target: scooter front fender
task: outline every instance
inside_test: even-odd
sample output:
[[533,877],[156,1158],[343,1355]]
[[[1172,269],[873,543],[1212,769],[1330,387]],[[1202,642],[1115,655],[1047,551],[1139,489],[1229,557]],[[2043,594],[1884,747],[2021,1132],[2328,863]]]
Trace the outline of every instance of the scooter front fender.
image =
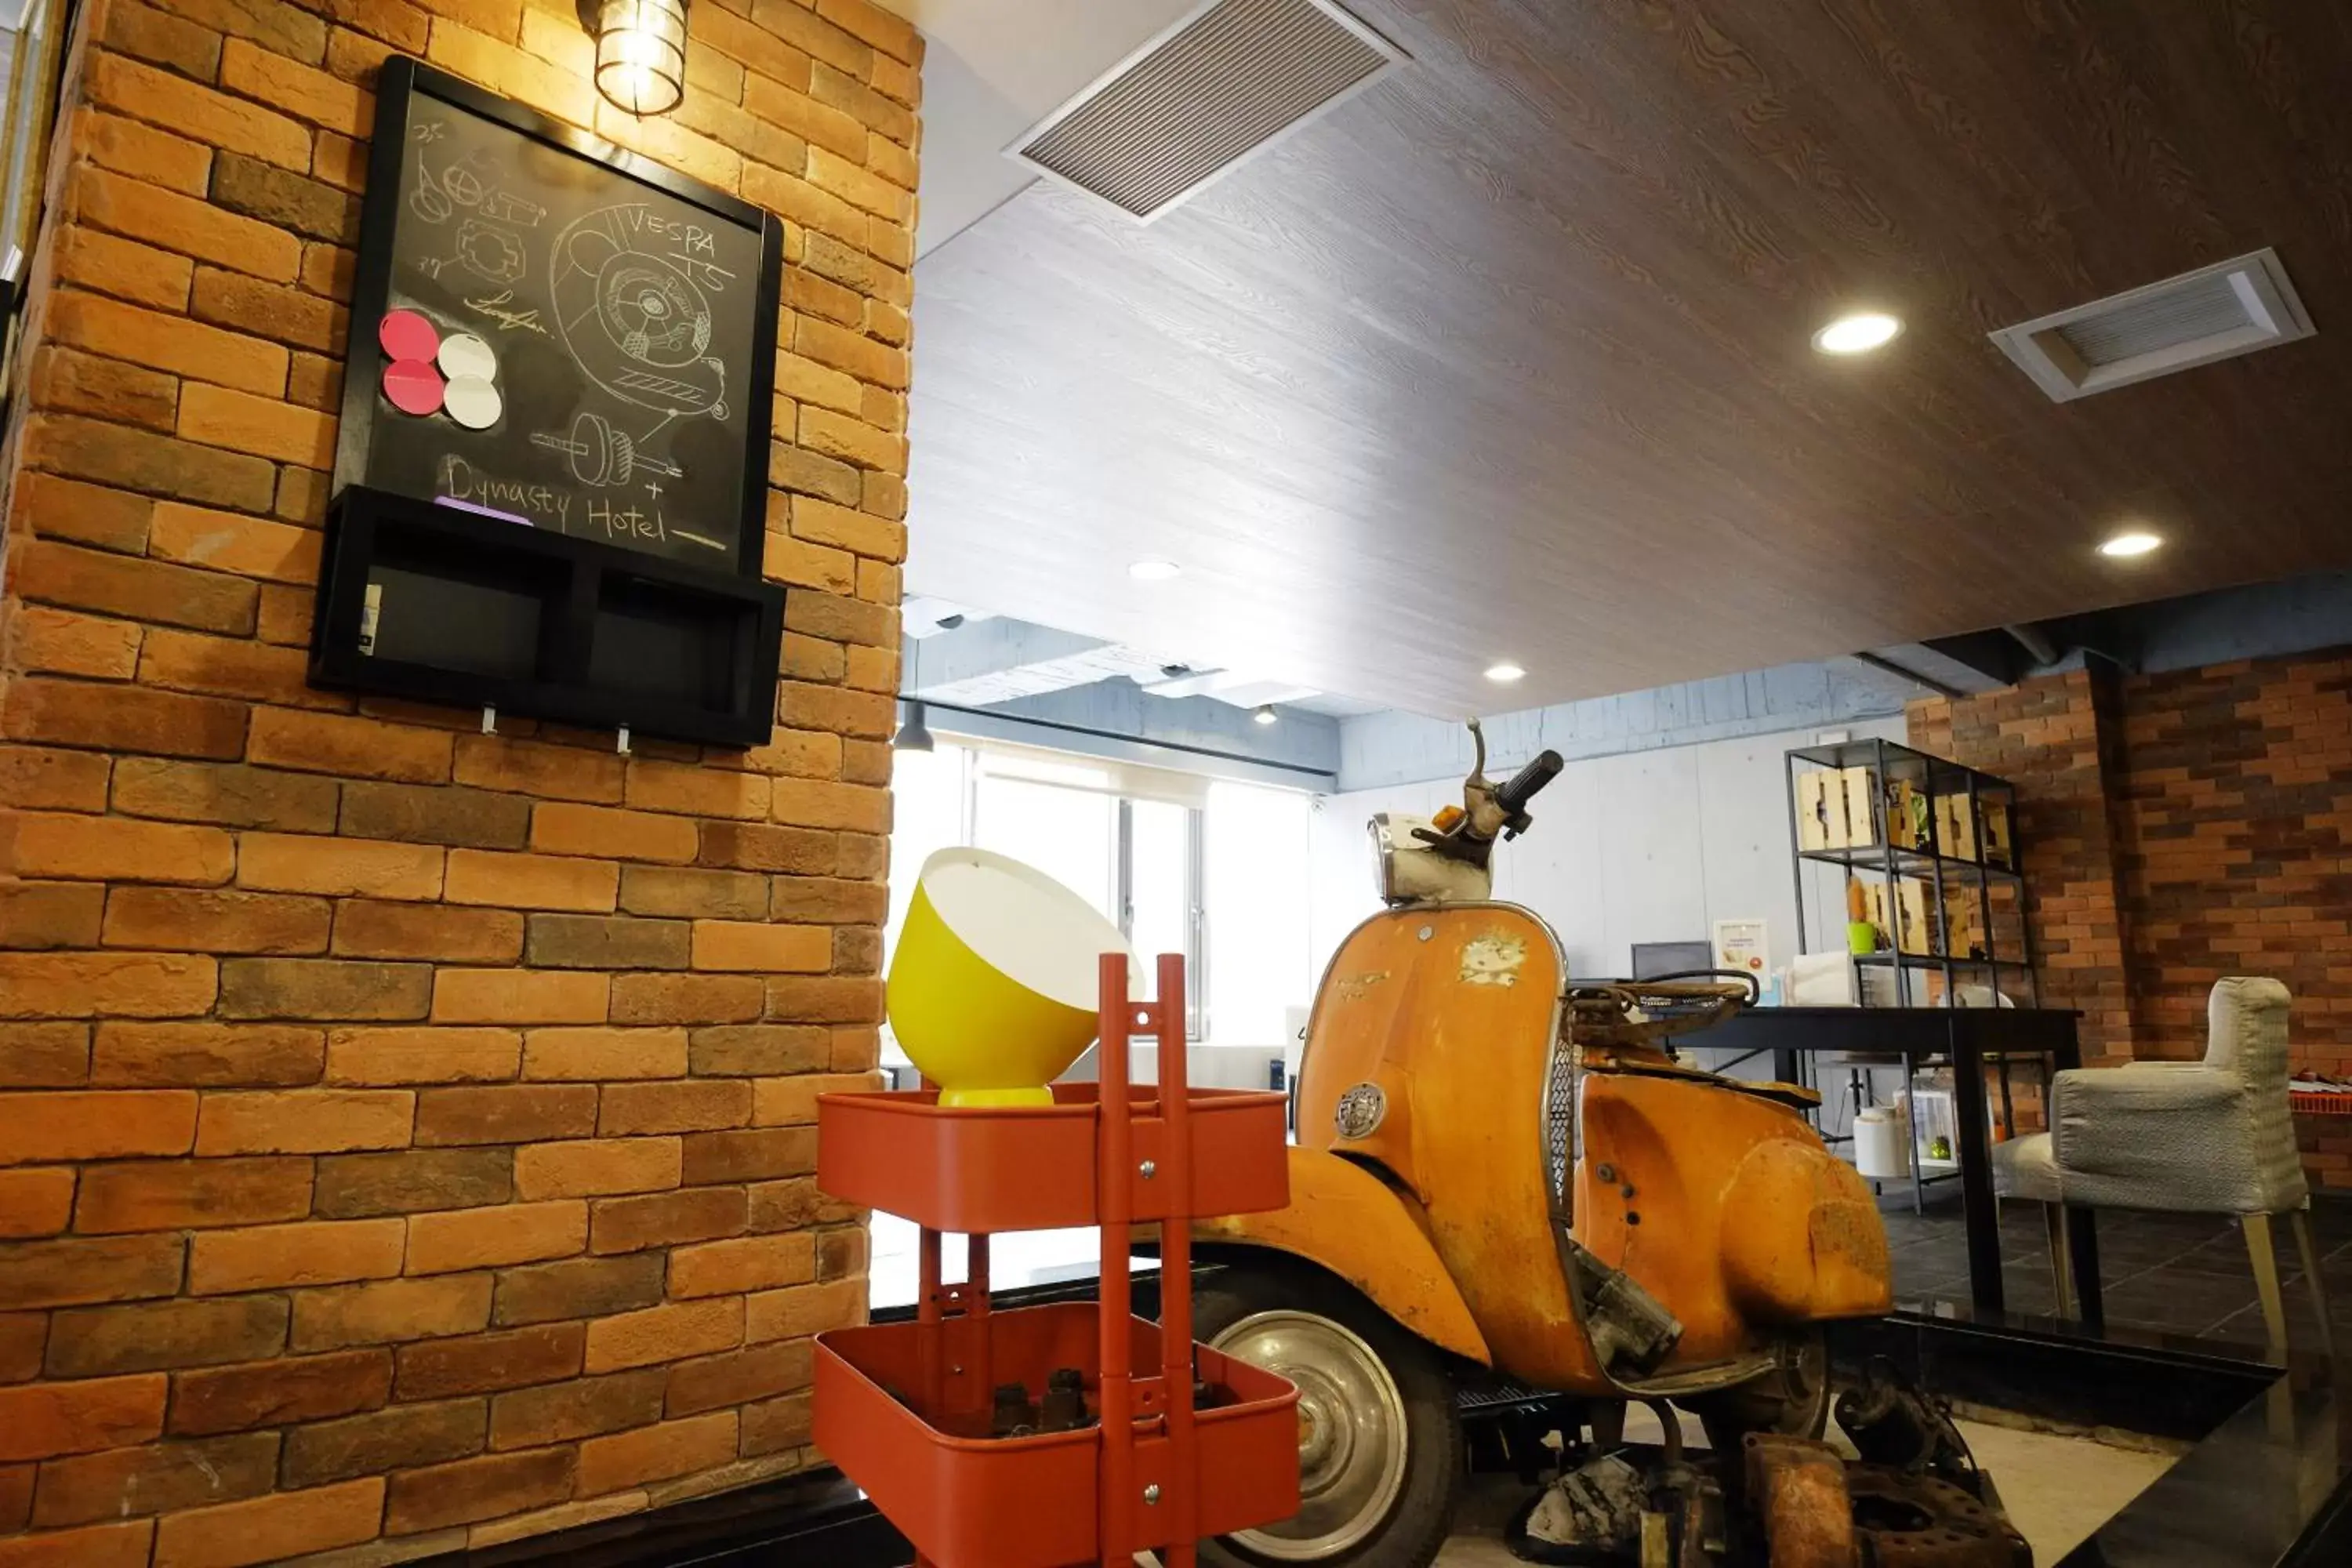
[[1293,1146],[1289,1150],[1290,1204],[1282,1210],[1197,1221],[1195,1240],[1213,1246],[1249,1246],[1284,1253],[1312,1262],[1347,1281],[1402,1326],[1443,1349],[1483,1365],[1492,1365],[1492,1354],[1467,1305],[1428,1235],[1412,1201],[1358,1164],[1328,1152]]

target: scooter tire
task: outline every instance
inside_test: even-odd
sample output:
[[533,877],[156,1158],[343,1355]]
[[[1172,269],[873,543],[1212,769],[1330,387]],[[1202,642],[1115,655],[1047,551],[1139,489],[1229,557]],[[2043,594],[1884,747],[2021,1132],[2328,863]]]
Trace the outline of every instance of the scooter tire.
[[1736,1452],[1746,1432],[1765,1432],[1818,1439],[1826,1432],[1834,1394],[1825,1332],[1816,1330],[1794,1337],[1783,1349],[1781,1369],[1745,1387],[1693,1400],[1688,1406],[1700,1416],[1712,1447],[1722,1453]]
[[1404,1440],[1403,1476],[1384,1515],[1361,1538],[1318,1555],[1310,1547],[1262,1549],[1243,1535],[1202,1542],[1200,1562],[1219,1568],[1428,1568],[1446,1542],[1466,1471],[1466,1457],[1453,1378],[1440,1352],[1398,1325],[1360,1292],[1318,1268],[1283,1262],[1252,1260],[1232,1264],[1202,1279],[1195,1291],[1195,1334],[1213,1347],[1237,1326],[1277,1313],[1326,1321],[1370,1349],[1387,1373],[1402,1412]]

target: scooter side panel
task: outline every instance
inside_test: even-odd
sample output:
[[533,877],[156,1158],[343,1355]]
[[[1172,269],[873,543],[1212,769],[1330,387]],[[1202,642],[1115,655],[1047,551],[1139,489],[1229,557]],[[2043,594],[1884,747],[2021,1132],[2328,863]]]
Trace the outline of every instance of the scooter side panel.
[[1380,1163],[1423,1202],[1431,1238],[1502,1369],[1545,1387],[1599,1389],[1601,1373],[1576,1320],[1552,1231],[1545,1148],[1544,1098],[1563,981],[1561,958],[1549,929],[1528,910],[1501,903],[1397,910],[1367,921],[1341,946],[1319,994],[1302,1071],[1299,1140]]
[[1197,1242],[1267,1247],[1311,1261],[1349,1282],[1401,1325],[1442,1348],[1483,1364],[1492,1364],[1491,1352],[1467,1305],[1408,1200],[1361,1167],[1331,1153],[1293,1146],[1289,1151],[1291,1203],[1283,1210],[1202,1220],[1193,1226]]
[[1885,1225],[1863,1177],[1820,1145],[1794,1139],[1772,1139],[1756,1145],[1740,1163],[1724,1212],[1721,1249],[1726,1279],[1738,1307],[1756,1320],[1790,1323],[1883,1314],[1892,1308],[1891,1261]]
[[[1424,1192],[1413,1173],[1412,1099],[1405,1078],[1413,1058],[1415,1023],[1423,1006],[1423,946],[1412,934],[1427,922],[1405,911],[1373,916],[1349,934],[1331,961],[1314,1004],[1300,1070],[1296,1136],[1301,1147],[1339,1151],[1380,1163],[1420,1196]],[[1346,1136],[1341,1130],[1343,1100],[1349,1107]]]
[[1723,1361],[1761,1349],[1776,1329],[1877,1310],[1886,1276],[1884,1231],[1874,1212],[1856,1214],[1831,1166],[1843,1171],[1801,1117],[1787,1108],[1692,1081],[1589,1069],[1582,1083],[1583,1157],[1579,1164],[1573,1235],[1601,1261],[1623,1269],[1680,1320],[1685,1333],[1661,1372]]

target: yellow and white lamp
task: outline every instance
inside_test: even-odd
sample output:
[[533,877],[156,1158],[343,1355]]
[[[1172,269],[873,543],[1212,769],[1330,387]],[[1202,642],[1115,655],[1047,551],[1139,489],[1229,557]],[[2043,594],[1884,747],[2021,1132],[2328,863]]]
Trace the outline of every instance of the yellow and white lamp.
[[893,958],[887,985],[888,1018],[898,1043],[922,1073],[940,1089],[940,1104],[963,1108],[1050,1105],[1050,1082],[1070,1068],[1097,1037],[1100,955],[1130,951],[1118,928],[1074,891],[1024,863],[982,849],[959,847],[936,851],[924,864]]

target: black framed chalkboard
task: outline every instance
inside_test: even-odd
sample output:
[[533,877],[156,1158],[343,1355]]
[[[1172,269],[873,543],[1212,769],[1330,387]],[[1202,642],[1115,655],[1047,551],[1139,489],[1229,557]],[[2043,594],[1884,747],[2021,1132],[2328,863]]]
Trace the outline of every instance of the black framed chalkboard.
[[354,292],[334,486],[360,486],[704,567],[755,576],[760,569],[782,260],[781,223],[761,209],[405,58],[391,58],[383,68]]
[[321,688],[398,696],[710,744],[758,745],[775,725],[784,589],[761,579],[769,432],[782,268],[781,223],[759,209],[404,58],[384,64],[364,204],[335,476],[313,622],[309,679]]

